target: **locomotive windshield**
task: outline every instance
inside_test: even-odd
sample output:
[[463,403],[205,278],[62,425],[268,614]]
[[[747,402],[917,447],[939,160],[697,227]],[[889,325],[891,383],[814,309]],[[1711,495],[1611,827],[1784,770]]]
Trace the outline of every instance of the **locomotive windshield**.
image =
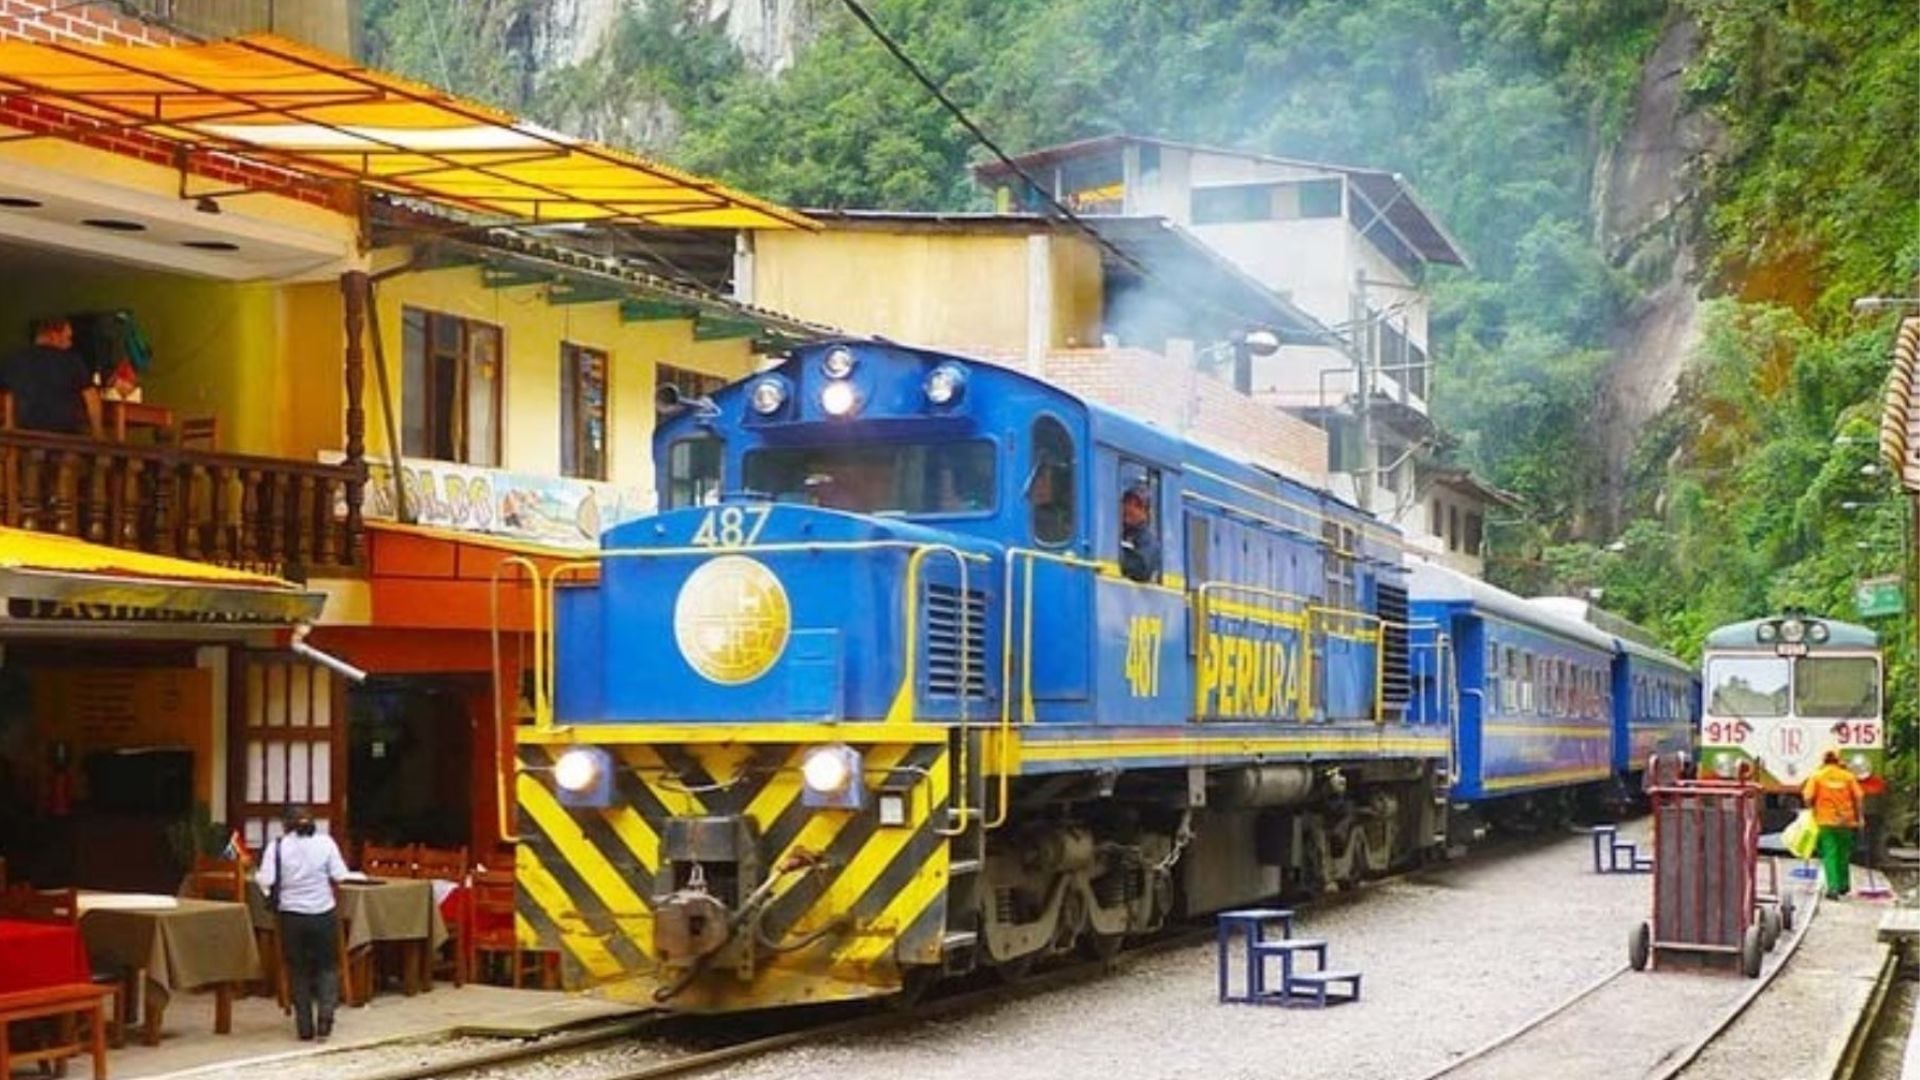
[[1878,715],[1879,673],[1877,661],[1869,657],[1828,657],[1824,658],[1803,658],[1797,661],[1794,680],[1796,712],[1803,716],[1830,718],[1851,718],[1872,717]]
[[1775,657],[1722,657],[1713,657],[1708,664],[1708,711],[1716,715],[1750,717],[1780,717],[1788,714],[1790,670],[1786,659]]
[[989,441],[870,444],[769,448],[749,452],[744,459],[744,489],[754,494],[783,502],[799,502],[858,513],[912,515],[956,514],[992,511],[995,499],[995,448]]

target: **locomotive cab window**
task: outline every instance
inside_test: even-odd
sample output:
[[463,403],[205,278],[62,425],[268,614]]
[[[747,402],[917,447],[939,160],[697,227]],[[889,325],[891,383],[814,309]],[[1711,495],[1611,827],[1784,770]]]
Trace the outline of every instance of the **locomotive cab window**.
[[712,504],[718,499],[722,485],[723,443],[719,438],[704,436],[677,440],[668,447],[668,479],[665,495],[666,509]]
[[744,461],[744,485],[748,491],[779,501],[805,503],[858,513],[924,516],[991,512],[993,505],[995,447],[990,441],[937,443],[873,443],[757,449],[748,453]]
[[1074,449],[1072,438],[1063,423],[1051,416],[1042,416],[1035,421],[1031,434],[1032,467],[1026,482],[1024,494],[1029,506],[1033,538],[1039,544],[1053,546],[1064,545],[1072,540],[1075,530],[1074,496],[1075,482]]
[[1119,463],[1118,530],[1118,561],[1122,574],[1132,581],[1146,583],[1159,582],[1162,570],[1161,516],[1160,511],[1160,471],[1123,458]]

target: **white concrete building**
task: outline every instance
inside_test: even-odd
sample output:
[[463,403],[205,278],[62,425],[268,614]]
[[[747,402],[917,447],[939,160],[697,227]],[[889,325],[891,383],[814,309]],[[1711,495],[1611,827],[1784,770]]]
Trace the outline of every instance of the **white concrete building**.
[[[1338,333],[1343,345],[1286,345],[1275,356],[1254,360],[1242,386],[1255,398],[1320,425],[1328,432],[1333,485],[1342,495],[1401,526],[1413,541],[1459,569],[1478,575],[1489,509],[1509,499],[1462,472],[1430,464],[1441,437],[1429,416],[1428,400],[1433,374],[1428,343],[1429,298],[1422,284],[1431,265],[1465,266],[1467,258],[1406,181],[1395,173],[1117,134],[1044,149],[1014,159],[1017,165],[1058,200],[1091,219],[1161,217],[1198,239],[1254,279]],[[1002,211],[1043,210],[1047,201],[1004,166],[993,162],[975,171]]]

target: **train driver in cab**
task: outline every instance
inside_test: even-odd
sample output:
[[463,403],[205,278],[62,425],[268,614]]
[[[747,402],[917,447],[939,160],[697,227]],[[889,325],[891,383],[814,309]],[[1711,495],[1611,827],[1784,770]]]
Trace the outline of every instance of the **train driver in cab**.
[[1121,496],[1121,517],[1120,564],[1123,575],[1132,581],[1148,583],[1158,580],[1161,568],[1161,553],[1147,495],[1140,487],[1130,487]]

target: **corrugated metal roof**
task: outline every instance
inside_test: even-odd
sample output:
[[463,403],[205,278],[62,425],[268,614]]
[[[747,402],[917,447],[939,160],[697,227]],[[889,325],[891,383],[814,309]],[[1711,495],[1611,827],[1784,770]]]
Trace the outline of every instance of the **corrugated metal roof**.
[[1884,394],[1880,439],[1881,456],[1905,492],[1920,494],[1920,403],[1916,403],[1916,379],[1920,377],[1920,317],[1910,316],[1902,319],[1896,334],[1891,365]]

